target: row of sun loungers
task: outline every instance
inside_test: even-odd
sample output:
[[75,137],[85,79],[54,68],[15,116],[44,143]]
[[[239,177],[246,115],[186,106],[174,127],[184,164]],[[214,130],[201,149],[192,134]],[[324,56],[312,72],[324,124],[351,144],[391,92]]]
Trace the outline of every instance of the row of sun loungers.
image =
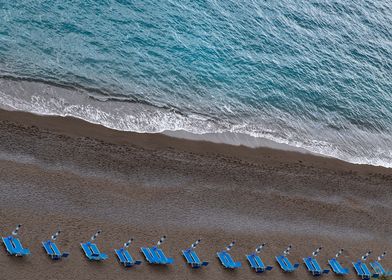
[[[385,270],[380,262],[385,257],[386,251],[374,261],[369,263],[374,272],[370,271],[365,262],[371,253],[369,250],[360,260],[352,263],[357,276],[365,280],[382,276],[392,276],[392,272]],[[174,263],[174,259],[166,256],[160,246],[165,240],[167,236],[163,236],[155,246],[141,248],[141,252],[149,264],[160,265],[169,265]],[[9,237],[1,237],[8,255],[22,257],[30,254],[29,249],[23,247],[21,241],[16,237],[20,228],[19,224]],[[102,231],[97,231],[89,241],[80,244],[83,251],[88,260],[93,261],[103,261],[109,258],[107,254],[101,253],[94,241]],[[42,246],[49,257],[53,260],[58,260],[69,257],[69,252],[61,252],[55,242],[61,231],[58,231],[48,240],[42,242]],[[331,270],[321,268],[316,258],[323,247],[319,247],[309,256],[302,259],[308,271],[314,276],[320,276],[324,274],[328,274]],[[255,272],[260,273],[272,270],[273,266],[265,265],[259,255],[265,244],[260,244],[253,253],[246,255],[247,260],[250,266]],[[194,248],[201,242],[200,238],[187,249],[182,251],[183,256],[186,262],[193,268],[198,268],[209,265],[207,261],[201,261]],[[127,248],[132,244],[132,238],[119,249],[114,250],[119,262],[126,267],[131,267],[135,265],[140,265],[142,261],[133,259]],[[217,256],[224,268],[233,270],[241,267],[241,262],[234,260],[229,252],[235,244],[235,241],[229,244],[225,250],[217,252]],[[274,257],[282,270],[289,273],[294,272],[299,267],[299,263],[292,264],[288,258],[292,246],[290,245],[282,254]],[[348,268],[344,268],[338,261],[338,257],[344,252],[342,248],[333,259],[328,260],[328,263],[334,273],[338,275],[347,275],[350,273]]]

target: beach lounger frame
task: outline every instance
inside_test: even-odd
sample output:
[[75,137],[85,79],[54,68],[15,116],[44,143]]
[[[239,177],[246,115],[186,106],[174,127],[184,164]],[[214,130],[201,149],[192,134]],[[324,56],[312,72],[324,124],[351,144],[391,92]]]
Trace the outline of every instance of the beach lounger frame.
[[313,257],[309,256],[310,257],[303,258],[304,263],[308,271],[314,276],[318,276],[329,273],[329,269],[322,269],[319,264],[317,260]]
[[82,243],[80,243],[81,247],[84,252],[86,257],[91,261],[102,261],[107,259],[108,257],[105,253],[101,253],[98,248],[96,244],[89,241],[88,242]]
[[122,247],[122,248],[114,250],[118,258],[120,263],[126,267],[131,267],[135,265],[139,265],[143,262],[139,260],[134,260],[133,258],[129,252],[126,248]]
[[241,267],[241,262],[235,262],[230,254],[225,250],[222,251],[218,252],[217,251],[217,256],[224,268],[229,269],[236,269]]
[[8,254],[13,256],[22,257],[30,254],[30,250],[28,248],[24,248],[21,243],[19,239],[11,235],[7,237],[2,237],[2,240]]
[[279,265],[284,272],[293,272],[299,267],[299,263],[295,263],[294,266],[287,257],[282,255],[280,255],[275,257],[276,260]]
[[254,253],[252,254],[246,255],[246,257],[249,263],[250,267],[256,271],[256,273],[261,273],[267,271],[269,271],[273,269],[273,266],[265,266],[265,265],[262,260],[261,257]]
[[149,264],[168,265],[174,263],[174,259],[173,258],[169,258],[164,254],[163,250],[156,246],[152,246],[154,247],[141,247],[141,251],[144,256],[146,260]]
[[352,262],[354,268],[358,276],[359,277],[364,280],[369,280],[373,277],[374,278],[378,278],[380,274],[376,273],[372,274],[364,262],[363,262],[359,260],[356,262]]
[[336,258],[331,258],[333,259],[328,260],[328,263],[334,273],[338,275],[346,275],[350,274],[349,270],[348,268],[344,268]]
[[198,256],[194,249],[188,248],[190,249],[182,250],[182,253],[187,263],[193,268],[199,268],[203,266],[206,266],[210,263],[206,261],[204,261],[202,262]]
[[42,244],[44,249],[48,255],[52,260],[59,260],[63,258],[65,258],[69,256],[69,254],[70,253],[66,252],[61,253],[56,244],[50,240],[46,240],[48,241],[43,241]]
[[376,261],[372,261],[374,262],[370,262],[370,266],[371,266],[375,273],[381,276],[392,276],[392,271],[386,271],[383,266],[382,266],[380,262]]

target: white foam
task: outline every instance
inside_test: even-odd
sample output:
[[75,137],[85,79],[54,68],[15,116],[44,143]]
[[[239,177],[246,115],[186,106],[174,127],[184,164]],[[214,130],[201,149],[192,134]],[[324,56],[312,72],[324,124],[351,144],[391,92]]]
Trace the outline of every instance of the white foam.
[[[303,121],[291,120],[289,116],[280,116],[280,119],[253,120],[240,123],[235,123],[222,120],[216,121],[204,116],[195,114],[183,115],[172,111],[136,103],[116,101],[107,101],[103,102],[89,97],[88,93],[82,90],[75,90],[29,81],[0,80],[0,107],[8,109],[20,110],[42,115],[71,116],[110,128],[123,131],[130,131],[142,133],[160,133],[164,132],[173,136],[255,147],[264,146],[280,149],[309,152],[341,159],[353,163],[392,167],[392,150],[385,148],[392,139],[386,135],[361,131],[354,127],[350,127],[342,135],[321,125]],[[282,126],[282,119],[286,126]],[[311,139],[317,136],[318,139]],[[351,129],[351,134],[347,133]]]

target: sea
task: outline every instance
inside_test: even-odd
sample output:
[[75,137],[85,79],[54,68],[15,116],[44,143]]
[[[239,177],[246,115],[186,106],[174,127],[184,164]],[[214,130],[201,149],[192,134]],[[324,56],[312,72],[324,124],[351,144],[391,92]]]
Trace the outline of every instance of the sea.
[[20,1],[0,0],[0,107],[31,112],[44,115],[72,116],[118,130],[146,133],[173,132],[177,131],[197,135],[242,135],[246,138],[262,139],[354,163],[392,167],[392,3],[388,0],[274,0],[150,0],[138,1],[126,0]]

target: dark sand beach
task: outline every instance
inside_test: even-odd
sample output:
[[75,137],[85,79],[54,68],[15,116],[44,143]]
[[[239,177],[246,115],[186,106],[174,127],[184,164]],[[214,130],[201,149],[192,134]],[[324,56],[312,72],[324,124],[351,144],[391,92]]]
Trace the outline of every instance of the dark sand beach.
[[[341,248],[346,249],[341,261],[352,273],[344,279],[356,279],[351,264],[369,249],[374,251],[372,259],[386,250],[391,250],[392,234],[392,170],[379,167],[351,164],[337,160],[294,152],[260,148],[254,149],[238,146],[178,139],[158,134],[140,134],[116,131],[71,118],[39,116],[21,112],[0,111],[0,235],[7,236],[18,223],[24,224],[19,234],[25,246],[30,248],[32,255],[22,259],[7,256],[3,247],[0,253],[0,279],[314,279],[306,271],[301,260],[319,246],[325,246],[318,259],[324,268],[327,261]],[[129,251],[138,259],[142,259],[139,246],[154,245],[164,233],[168,237],[163,247],[168,256],[175,258],[175,264],[168,267],[157,267],[145,264],[131,269],[124,269],[118,264],[113,249],[120,246],[132,236],[135,240]],[[90,263],[82,254],[79,243],[88,239],[98,228],[103,230],[97,241],[102,250],[110,256],[104,263]],[[249,269],[245,256],[263,241],[268,244],[262,255],[265,263],[276,266],[272,271],[259,276]],[[62,230],[58,243],[61,249],[70,250],[70,258],[53,263],[44,253],[40,242],[47,239],[58,229]],[[180,252],[199,238],[203,240],[197,249],[202,259],[210,261],[209,267],[194,271],[186,266]],[[216,258],[216,252],[225,248],[232,240],[238,241],[231,253],[244,264],[238,271],[225,271]],[[289,275],[280,272],[273,257],[282,252],[289,244],[294,244],[290,259],[301,262],[299,271]],[[385,267],[392,268],[392,257],[387,256],[383,262]],[[330,274],[323,279],[337,279],[336,275]]]

